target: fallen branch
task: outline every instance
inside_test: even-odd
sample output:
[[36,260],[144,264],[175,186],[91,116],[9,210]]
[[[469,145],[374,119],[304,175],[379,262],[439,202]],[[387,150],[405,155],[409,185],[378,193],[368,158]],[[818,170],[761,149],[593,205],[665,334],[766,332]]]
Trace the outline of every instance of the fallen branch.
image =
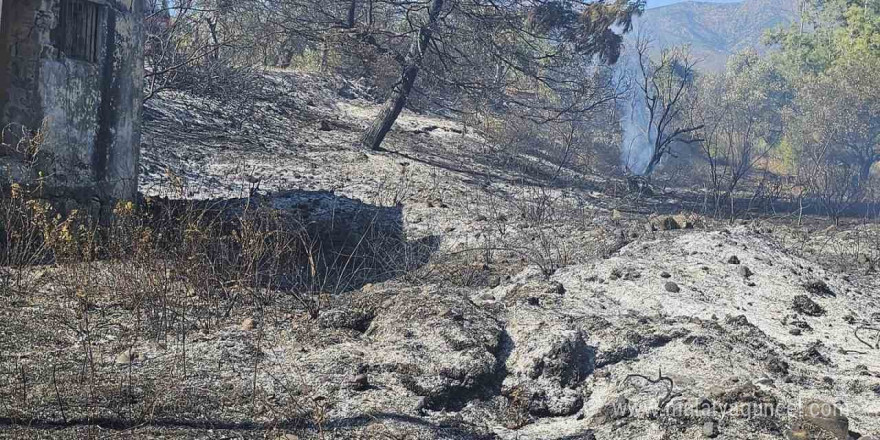
[[675,397],[679,396],[680,393],[673,394],[674,382],[671,378],[663,376],[661,369],[658,369],[658,379],[652,379],[646,376],[639,374],[631,374],[626,377],[623,382],[626,382],[633,378],[641,378],[653,385],[660,383],[664,383],[668,385],[666,395],[662,398],[658,404],[658,408],[661,409],[665,408],[671,401]]
[[[856,339],[873,350],[880,349],[880,328],[863,325],[854,329],[853,333]],[[873,344],[864,340],[860,335],[860,331],[872,331],[876,333],[876,340]]]

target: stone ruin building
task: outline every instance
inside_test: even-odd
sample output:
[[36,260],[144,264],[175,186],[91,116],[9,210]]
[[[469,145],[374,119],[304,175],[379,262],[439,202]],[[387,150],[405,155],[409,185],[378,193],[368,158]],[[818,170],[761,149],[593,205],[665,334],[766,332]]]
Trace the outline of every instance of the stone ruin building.
[[[16,182],[34,183],[40,178],[47,198],[71,200],[93,204],[118,199],[133,200],[137,194],[143,73],[143,0],[0,0],[0,125],[3,129],[3,144],[0,148],[0,187]],[[38,136],[39,150],[23,148],[20,140]]]

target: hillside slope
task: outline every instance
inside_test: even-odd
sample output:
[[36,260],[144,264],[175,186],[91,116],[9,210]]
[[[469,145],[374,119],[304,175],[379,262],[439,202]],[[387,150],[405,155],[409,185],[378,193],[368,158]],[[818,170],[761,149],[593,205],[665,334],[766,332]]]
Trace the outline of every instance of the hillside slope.
[[712,3],[691,1],[647,10],[637,22],[637,32],[644,32],[653,39],[658,47],[690,45],[695,55],[702,59],[702,67],[706,69],[717,70],[722,68],[730,54],[749,47],[760,47],[761,36],[768,30],[791,23],[797,19],[797,2],[793,0],[746,0],[739,3]]
[[[404,111],[380,153],[357,148],[356,137],[379,107],[344,80],[292,72],[268,72],[257,84],[261,91],[253,104],[236,108],[233,101],[163,91],[145,107],[142,190],[147,196],[236,200],[268,208],[277,220],[346,230],[359,209],[370,228],[351,231],[358,247],[370,251],[377,261],[340,259],[363,283],[341,290],[323,282],[304,292],[267,282],[254,290],[237,281],[195,289],[184,271],[162,265],[113,269],[128,262],[101,261],[66,267],[40,267],[23,274],[47,285],[32,295],[13,290],[0,298],[0,377],[0,438],[363,440],[651,440],[820,438],[842,440],[880,434],[880,282],[874,262],[880,261],[880,226],[810,227],[780,219],[717,223],[695,215],[653,216],[659,212],[695,211],[671,191],[634,199],[610,178],[560,168],[533,151],[508,151],[472,126],[434,115]],[[807,399],[820,399],[839,408],[849,420],[802,420],[798,410]],[[142,271],[152,283],[137,284],[128,298],[120,293]],[[313,250],[334,244],[305,237]],[[198,227],[187,227],[193,241],[205,235]],[[337,261],[333,253],[317,253],[317,261]],[[95,385],[83,385],[86,373],[95,377]]]

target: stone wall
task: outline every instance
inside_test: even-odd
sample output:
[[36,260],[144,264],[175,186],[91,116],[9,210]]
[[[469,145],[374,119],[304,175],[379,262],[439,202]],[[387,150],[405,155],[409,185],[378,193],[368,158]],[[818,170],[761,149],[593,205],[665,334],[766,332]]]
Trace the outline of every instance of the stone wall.
[[[43,175],[47,193],[50,197],[83,200],[133,199],[136,195],[140,133],[140,117],[143,70],[142,0],[23,0],[15,2],[4,0],[0,17],[0,124],[8,128],[5,133],[6,151],[0,151],[0,174],[9,179],[28,181]],[[63,18],[62,12],[74,10],[72,4],[85,5],[97,12],[82,27],[91,39],[88,47],[95,48],[88,57],[76,57],[65,51],[65,44],[74,39],[61,36],[62,22],[78,24],[77,20]],[[43,138],[32,167],[28,157],[10,147],[21,132],[20,127],[41,131]]]

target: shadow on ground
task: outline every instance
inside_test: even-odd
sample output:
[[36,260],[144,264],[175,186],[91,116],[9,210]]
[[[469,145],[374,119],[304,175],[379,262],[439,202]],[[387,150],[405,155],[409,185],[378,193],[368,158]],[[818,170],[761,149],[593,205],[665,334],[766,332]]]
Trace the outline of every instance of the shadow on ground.
[[250,198],[199,200],[152,199],[149,205],[154,219],[160,219],[160,227],[172,226],[171,240],[183,240],[195,216],[200,224],[218,225],[219,234],[241,242],[240,248],[223,246],[212,251],[223,253],[247,253],[243,237],[247,234],[258,236],[266,258],[272,258],[278,261],[258,261],[260,266],[269,267],[271,274],[263,280],[265,285],[280,289],[333,294],[358,289],[367,284],[382,282],[424,266],[439,245],[439,237],[431,236],[409,241],[403,229],[402,205],[390,207],[377,206],[326,191],[289,190]]
[[[302,418],[264,422],[212,420],[185,420],[163,419],[148,421],[134,419],[105,417],[63,420],[59,419],[32,419],[0,417],[0,432],[4,428],[24,428],[32,430],[50,430],[60,434],[65,429],[80,427],[99,427],[103,430],[116,431],[130,431],[135,432],[140,429],[196,430],[229,431],[248,437],[253,434],[263,439],[266,432],[277,430],[291,431],[309,435],[320,431],[313,421],[306,416]],[[457,439],[468,440],[498,439],[495,435],[478,433],[474,427],[463,424],[443,424],[433,423],[420,418],[396,413],[379,412],[365,415],[328,421],[320,426],[321,430],[340,432],[354,431],[376,423],[392,423],[400,427],[430,432]]]

